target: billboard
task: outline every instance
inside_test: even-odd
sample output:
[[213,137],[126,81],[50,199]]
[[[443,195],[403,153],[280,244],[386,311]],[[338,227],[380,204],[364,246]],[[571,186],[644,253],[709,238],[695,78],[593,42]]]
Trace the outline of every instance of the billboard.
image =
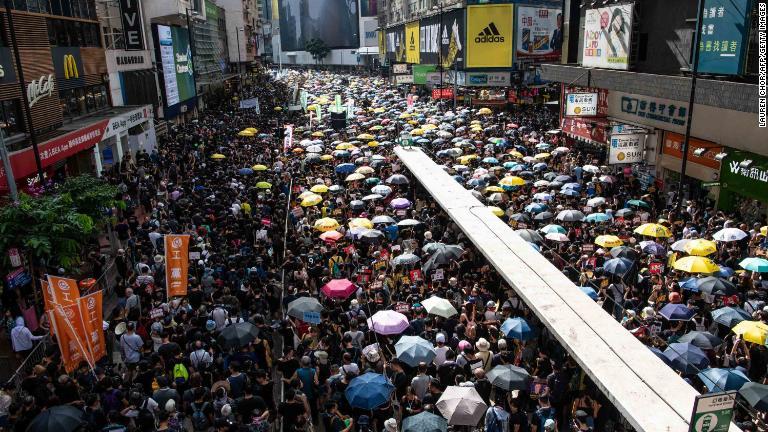
[[405,25],[405,44],[406,60],[408,63],[419,64],[419,22],[415,21]]
[[460,59],[458,67],[463,68],[464,59],[465,33],[464,9],[457,9],[443,14],[441,27],[441,20],[439,16],[434,16],[420,20],[420,64],[438,64],[442,62],[444,68],[452,68],[456,59]]
[[516,41],[516,53],[519,58],[529,58],[545,60],[556,60],[560,58],[563,40],[562,25],[563,21],[561,9],[555,9],[525,6],[518,6],[517,11]]
[[377,0],[360,0],[360,15],[363,17],[376,17],[378,13]]
[[643,161],[643,153],[646,135],[644,134],[623,134],[621,135],[611,135],[610,140],[608,159],[608,164],[625,164],[638,163]]
[[362,46],[369,47],[374,47],[378,46],[378,30],[378,19],[375,17],[371,18],[361,18],[363,32],[362,39]]
[[138,0],[120,0],[119,3],[121,14],[121,18],[123,30],[123,36],[126,50],[144,50],[144,44],[140,3]]
[[467,7],[467,53],[466,66],[470,68],[477,67],[511,67],[512,63],[513,37],[513,4],[501,4],[499,5],[480,5]]
[[53,60],[54,70],[59,88],[61,90],[85,86],[85,76],[80,48],[76,47],[51,47],[51,55]]
[[194,76],[194,68],[190,43],[187,29],[175,26],[156,25],[156,34],[157,56],[161,61],[164,93],[166,107],[175,105],[193,98],[196,94]]
[[406,62],[406,52],[404,40],[405,38],[405,28],[402,24],[398,26],[392,27],[386,30],[385,34],[386,54],[387,52],[386,58],[391,62]]
[[566,107],[565,116],[594,116],[598,115],[598,93],[568,93],[566,96]]
[[632,4],[626,4],[586,10],[584,24],[583,52],[582,66],[593,67],[627,70],[629,66],[631,33],[632,25]]
[[702,18],[702,32],[700,36],[698,68],[699,72],[716,74],[733,75],[743,74],[745,64],[748,32],[750,19],[750,0],[705,0]]
[[306,42],[313,39],[320,39],[330,48],[359,48],[359,15],[357,0],[279,0],[279,23],[282,48],[285,51],[300,51],[305,49]]

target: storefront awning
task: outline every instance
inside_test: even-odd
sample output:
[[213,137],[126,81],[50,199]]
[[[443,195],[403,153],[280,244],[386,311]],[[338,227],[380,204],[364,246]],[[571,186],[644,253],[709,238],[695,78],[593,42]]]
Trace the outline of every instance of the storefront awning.
[[358,49],[358,54],[363,55],[378,55],[379,53],[379,48],[377,47],[362,47]]
[[608,134],[607,131],[611,123],[605,117],[564,117],[561,122],[561,129],[564,134],[572,138],[590,143],[599,146],[603,146],[607,145]]

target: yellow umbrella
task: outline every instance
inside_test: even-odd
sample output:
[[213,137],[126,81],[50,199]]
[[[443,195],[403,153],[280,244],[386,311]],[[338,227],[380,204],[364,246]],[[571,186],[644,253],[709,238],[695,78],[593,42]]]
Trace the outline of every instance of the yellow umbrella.
[[460,164],[465,165],[469,162],[478,158],[478,156],[476,155],[465,155],[460,157],[459,156],[458,160]]
[[334,218],[322,218],[317,220],[314,225],[314,229],[325,232],[330,231],[337,229],[340,225]]
[[518,151],[514,150],[513,150],[509,152],[510,155],[517,158],[521,158],[525,156],[524,155]]
[[375,125],[371,127],[368,129],[371,131],[378,131],[383,129],[383,126],[379,125]]
[[374,170],[372,167],[368,166],[361,166],[355,170],[355,173],[359,173],[365,175],[373,174]]
[[522,186],[526,184],[525,180],[520,177],[514,176],[508,176],[510,177],[505,177],[499,181],[499,184],[503,186]]
[[490,186],[485,188],[484,193],[498,193],[505,192],[504,189],[498,186]]
[[309,190],[307,190],[298,195],[298,199],[301,200],[310,196],[315,195],[315,193]]
[[534,158],[537,159],[546,159],[550,157],[551,156],[550,153],[548,153],[544,152],[546,153],[541,153],[534,155]]
[[633,232],[641,235],[659,238],[664,238],[671,237],[671,233],[669,229],[662,225],[654,223],[648,223],[638,226]]
[[715,262],[708,258],[700,256],[688,256],[676,260],[673,266],[674,269],[690,273],[703,273],[708,274],[716,272],[720,270],[719,266]]
[[331,155],[325,154],[320,157],[320,159],[323,161],[328,161],[333,160],[333,156]]
[[335,147],[336,150],[347,150],[351,147],[353,146],[353,145],[347,142],[342,142]]
[[274,111],[282,111],[282,107],[278,106],[276,106],[275,108],[274,106]]
[[481,124],[480,120],[472,120],[470,123],[470,125],[479,125]]
[[301,202],[301,206],[306,207],[313,206],[317,205],[323,201],[323,200],[322,196],[315,194],[314,194],[304,198]]
[[354,228],[356,227],[361,228],[372,229],[373,228],[373,224],[369,219],[365,218],[354,218],[350,220],[348,224],[350,228]]
[[488,206],[488,207],[494,215],[498,217],[502,217],[505,213],[504,212],[501,208],[494,206]]
[[211,159],[217,160],[221,160],[226,158],[226,156],[222,154],[218,153],[214,153],[216,154],[211,155]]
[[600,235],[595,240],[595,244],[603,247],[610,248],[623,245],[623,241],[616,236],[612,235]]
[[268,182],[263,181],[256,183],[256,187],[260,189],[268,189],[272,187],[272,184]]
[[381,107],[378,107],[373,109],[373,112],[378,114],[379,113],[384,113],[385,111],[385,109]]
[[317,108],[317,104],[311,104],[307,106],[307,111],[315,111]]
[[717,246],[715,242],[709,240],[703,239],[695,239],[688,242],[684,245],[684,249],[688,254],[698,256],[706,256],[717,252]]
[[421,129],[426,130],[424,131],[431,130],[437,129],[437,126],[433,124],[429,123],[430,124],[426,124],[422,126],[421,125]]
[[735,334],[739,335],[743,340],[761,345],[765,345],[768,334],[768,325],[759,321],[750,321],[746,320],[738,323],[732,330]]
[[245,128],[244,131],[247,131],[251,133],[258,133],[258,129],[253,127],[248,127],[250,128]]
[[424,134],[424,130],[419,128],[411,130],[411,135],[414,136],[421,136]]
[[312,137],[324,137],[324,133],[321,131],[316,131],[311,134]]
[[760,234],[762,234],[764,236],[768,236],[768,226],[762,226],[760,229]]
[[352,181],[362,180],[366,177],[362,174],[358,173],[352,173],[346,177],[345,181],[349,182]]
[[364,133],[363,134],[359,134],[356,138],[360,140],[373,140],[374,138],[374,136],[370,134]]
[[407,119],[411,117],[413,115],[409,113],[403,113],[399,115],[400,120],[401,119]]
[[367,143],[368,147],[377,147],[381,144],[377,141],[370,141]]
[[488,115],[492,114],[492,111],[488,108],[481,108],[478,112],[479,115]]
[[312,186],[309,191],[319,194],[328,192],[329,188],[323,184],[319,184]]
[[238,136],[248,137],[252,137],[255,136],[256,133],[248,130],[243,130],[238,133]]
[[406,122],[411,125],[416,126],[419,124],[418,121],[414,120],[410,120]]
[[268,167],[264,165],[260,164],[257,164],[251,167],[255,171],[264,171],[268,170]]

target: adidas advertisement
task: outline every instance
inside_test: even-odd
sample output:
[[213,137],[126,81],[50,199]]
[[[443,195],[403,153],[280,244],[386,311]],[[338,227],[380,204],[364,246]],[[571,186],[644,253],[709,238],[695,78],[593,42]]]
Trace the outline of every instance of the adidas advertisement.
[[467,57],[466,66],[471,68],[476,67],[511,67],[512,63],[513,39],[513,4],[502,4],[500,5],[480,5],[467,7]]
[[407,63],[418,64],[420,59],[419,56],[419,44],[420,46],[419,33],[420,29],[418,21],[405,24],[405,43],[406,61]]
[[405,45],[404,41],[405,37],[405,30],[404,26],[400,25],[386,29],[385,34],[386,56],[390,63],[399,62],[405,62]]
[[439,15],[420,20],[420,63],[436,65],[442,62],[444,68],[453,68],[456,60],[460,58],[459,67],[463,67],[464,48],[465,40],[464,9],[457,9],[443,14],[441,28],[441,21]]

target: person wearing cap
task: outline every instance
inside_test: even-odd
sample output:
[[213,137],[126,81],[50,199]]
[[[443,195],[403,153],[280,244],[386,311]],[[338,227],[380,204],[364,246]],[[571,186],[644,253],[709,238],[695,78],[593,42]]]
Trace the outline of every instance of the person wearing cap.
[[557,414],[554,408],[550,404],[549,396],[545,395],[541,395],[538,400],[539,408],[534,413],[532,421],[532,426],[536,428],[532,432],[556,431],[556,420]]

